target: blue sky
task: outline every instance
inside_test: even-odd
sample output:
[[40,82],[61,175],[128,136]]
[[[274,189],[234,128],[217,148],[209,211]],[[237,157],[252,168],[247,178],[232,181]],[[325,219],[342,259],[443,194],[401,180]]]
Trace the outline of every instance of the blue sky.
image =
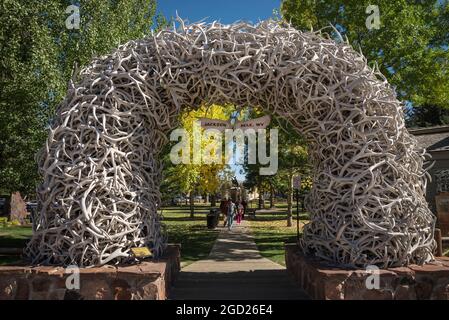
[[162,13],[168,18],[176,16],[176,10],[181,18],[189,20],[189,22],[195,22],[205,18],[208,23],[216,20],[226,24],[232,23],[239,20],[255,23],[273,16],[273,9],[279,9],[281,0],[160,0],[157,2],[158,12]]
[[[162,13],[169,19],[176,16],[176,11],[181,18],[190,22],[195,22],[203,19],[207,22],[211,22],[215,20],[225,24],[229,24],[241,20],[248,22],[255,23],[273,16],[273,9],[279,10],[281,0],[191,0],[159,0],[157,3],[157,11]],[[239,165],[232,164],[231,168],[235,173],[238,180],[243,181],[245,176],[239,172],[242,167]]]

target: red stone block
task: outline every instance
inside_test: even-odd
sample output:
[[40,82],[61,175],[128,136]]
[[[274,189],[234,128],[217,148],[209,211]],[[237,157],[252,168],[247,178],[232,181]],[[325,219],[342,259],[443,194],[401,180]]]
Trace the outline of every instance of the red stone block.
[[73,273],[65,273],[66,269],[60,267],[38,266],[0,266],[0,299],[29,299],[33,300],[52,299],[68,299],[103,300],[160,299],[166,299],[172,283],[180,269],[180,257],[179,246],[169,247],[162,258],[143,262],[134,265],[91,268],[80,268],[80,290],[67,290],[66,285],[66,279]]
[[379,288],[368,289],[366,281],[372,274],[363,269],[350,269],[331,267],[325,264],[320,264],[317,260],[304,256],[296,245],[286,245],[286,265],[288,273],[292,276],[301,288],[313,299],[346,300],[393,300],[440,299],[449,300],[449,258],[437,258],[434,262],[421,266],[414,265],[407,267],[392,268],[379,270]]

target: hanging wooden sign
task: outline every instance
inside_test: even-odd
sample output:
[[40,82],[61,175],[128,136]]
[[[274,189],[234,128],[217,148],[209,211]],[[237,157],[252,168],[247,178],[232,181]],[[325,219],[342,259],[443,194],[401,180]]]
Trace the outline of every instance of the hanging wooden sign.
[[203,118],[199,118],[201,125],[202,129],[217,129],[221,131],[228,129],[239,129],[243,130],[252,129],[256,130],[259,129],[264,129],[268,127],[271,121],[271,117],[268,115],[259,118],[253,119],[246,121],[237,121],[233,127],[230,120],[224,120]]
[[259,129],[264,129],[268,127],[271,121],[271,117],[267,115],[262,117],[242,122],[237,122],[235,126],[235,129],[239,129],[243,130],[252,129],[256,130]]
[[202,118],[200,118],[201,126],[204,129],[217,129],[221,131],[223,131],[226,129],[232,129],[232,125],[231,125],[230,121],[214,119]]

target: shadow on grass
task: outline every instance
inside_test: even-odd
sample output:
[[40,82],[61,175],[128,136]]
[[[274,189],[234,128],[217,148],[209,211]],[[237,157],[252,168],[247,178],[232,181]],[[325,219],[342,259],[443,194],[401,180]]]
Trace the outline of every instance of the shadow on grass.
[[[260,222],[267,221],[282,221],[287,219],[287,217],[286,213],[271,213],[269,214],[258,214],[257,213],[255,217],[249,217],[248,216],[249,220],[256,221],[262,221]],[[299,220],[308,220],[309,218],[309,214],[305,213],[299,215]],[[296,220],[296,215],[295,213],[292,217],[293,220]]]
[[287,231],[276,229],[269,230],[269,229],[262,227],[253,226],[252,229],[257,247],[262,256],[280,264],[285,265],[285,242],[292,243],[297,242],[296,229],[294,229]]
[[170,229],[168,235],[168,241],[172,243],[181,243],[181,257],[183,262],[190,263],[207,257],[209,254],[216,239],[218,235],[218,232],[211,230],[203,230],[196,228],[190,228],[186,231],[177,233],[178,230]]
[[20,248],[24,247],[31,236],[32,235],[32,231],[31,227],[25,227],[17,226],[13,227],[0,227],[0,248]]
[[7,236],[0,236],[0,248],[21,248],[25,247],[29,239],[21,239],[11,238]]
[[17,264],[22,263],[23,261],[20,256],[16,255],[0,255],[0,265]]
[[[186,212],[190,212],[190,207],[188,206],[172,206],[168,207],[162,207],[162,210],[166,212],[180,212],[178,211]],[[217,209],[217,207],[203,206],[205,207],[194,207],[194,212],[207,212],[212,209]]]
[[196,216],[193,218],[184,216],[176,217],[172,215],[168,216],[164,216],[162,222],[182,222],[180,221],[187,222],[202,221],[206,221],[206,217],[205,215],[201,216]]
[[218,230],[207,229],[205,216],[192,218],[184,216],[177,217],[169,216],[164,218],[162,222],[166,228],[169,243],[181,243],[181,259],[184,264],[188,264],[201,259],[206,258],[209,254],[218,235]]
[[[207,230],[206,217],[205,213],[200,213],[192,219],[188,214],[182,213],[174,213],[164,209],[162,223],[166,226],[168,241],[172,243],[181,243],[181,251],[182,261],[189,263],[204,258],[208,256],[218,235],[218,230]],[[4,228],[0,228],[0,247],[7,248],[24,248],[32,233],[31,228],[17,227],[8,227]],[[12,263],[20,259],[20,257],[7,255],[9,256],[0,256],[0,264]]]

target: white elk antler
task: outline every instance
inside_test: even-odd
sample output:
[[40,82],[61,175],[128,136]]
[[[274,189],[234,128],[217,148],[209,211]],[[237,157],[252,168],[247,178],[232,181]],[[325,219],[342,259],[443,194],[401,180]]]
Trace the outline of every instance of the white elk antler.
[[109,55],[96,59],[82,71],[59,107],[46,144],[39,157],[39,164],[44,180],[38,191],[40,211],[34,219],[34,235],[25,252],[33,263],[91,266],[127,261],[131,247],[150,245],[157,256],[163,251],[166,240],[157,210],[160,197],[161,166],[157,159],[168,133],[176,124],[181,109],[212,103],[232,103],[238,106],[260,106],[275,116],[284,118],[307,138],[314,172],[313,187],[307,203],[312,220],[305,228],[301,244],[306,253],[336,264],[354,266],[373,264],[384,266],[397,266],[431,261],[434,246],[433,233],[435,218],[428,208],[424,195],[427,174],[423,168],[424,153],[417,149],[417,142],[405,129],[402,106],[393,90],[379,72],[368,66],[365,58],[347,43],[333,40],[321,32],[301,32],[291,27],[268,21],[254,26],[243,23],[224,25],[218,23],[182,25],[180,30],[164,30],[146,38],[128,42]]

